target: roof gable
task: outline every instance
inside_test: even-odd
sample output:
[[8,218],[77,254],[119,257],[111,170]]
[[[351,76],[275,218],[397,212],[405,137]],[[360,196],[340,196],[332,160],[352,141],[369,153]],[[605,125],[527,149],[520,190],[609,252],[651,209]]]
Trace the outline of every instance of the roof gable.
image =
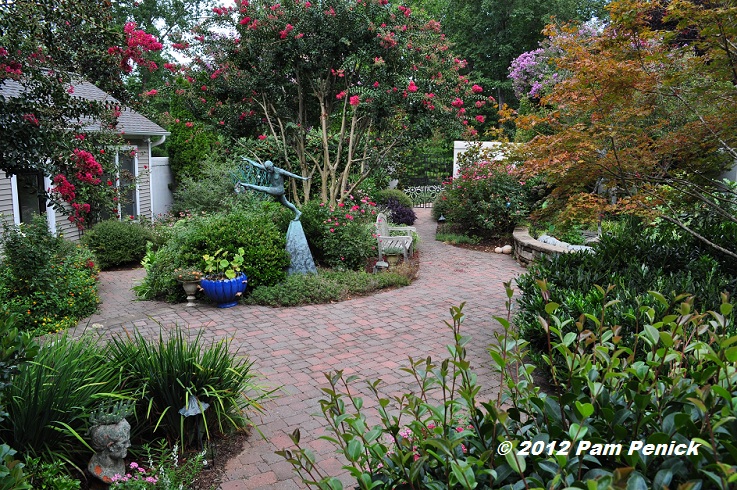
[[[160,126],[139,113],[127,107],[122,107],[116,128],[123,136],[163,136],[171,134]],[[73,95],[79,98],[107,103],[120,103],[116,99],[86,80],[78,79],[72,82]],[[25,88],[20,82],[10,79],[0,80],[0,95],[9,98],[22,97]],[[100,129],[99,122],[90,121],[84,129],[88,131],[96,131]]]

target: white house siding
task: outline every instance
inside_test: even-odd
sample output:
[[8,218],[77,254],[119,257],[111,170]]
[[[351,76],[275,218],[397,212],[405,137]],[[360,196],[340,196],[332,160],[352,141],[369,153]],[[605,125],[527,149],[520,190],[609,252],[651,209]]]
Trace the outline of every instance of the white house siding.
[[65,238],[73,241],[77,241],[81,238],[81,233],[77,226],[69,221],[69,216],[57,211],[54,211],[55,216],[56,228],[57,233],[61,234]]
[[11,183],[11,178],[6,176],[4,173],[0,173],[0,215],[2,215],[2,220],[6,220],[10,223],[14,222],[12,190]]
[[137,175],[138,183],[137,187],[138,209],[139,215],[149,219],[153,219],[151,199],[151,186],[150,182],[151,170],[150,161],[148,151],[148,142],[143,140],[134,140],[129,143],[137,147]]

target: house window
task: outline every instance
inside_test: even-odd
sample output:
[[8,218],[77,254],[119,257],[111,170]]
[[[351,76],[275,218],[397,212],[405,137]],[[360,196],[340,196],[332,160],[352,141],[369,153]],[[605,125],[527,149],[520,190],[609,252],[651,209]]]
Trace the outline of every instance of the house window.
[[19,216],[21,223],[28,223],[32,221],[34,216],[45,214],[46,210],[46,201],[44,197],[44,181],[43,172],[34,172],[20,173],[16,175],[17,196]]

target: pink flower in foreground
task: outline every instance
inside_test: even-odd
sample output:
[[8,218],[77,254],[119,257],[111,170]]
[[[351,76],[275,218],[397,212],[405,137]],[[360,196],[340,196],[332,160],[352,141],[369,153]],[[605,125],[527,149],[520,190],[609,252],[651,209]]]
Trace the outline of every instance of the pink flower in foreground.
[[267,139],[267,136],[263,134],[260,134],[258,137],[259,140],[263,140]]
[[474,84],[471,89],[473,93],[479,93],[483,92],[483,88],[477,84]]
[[476,121],[478,121],[480,123],[484,123],[485,121],[485,117],[482,115],[478,115],[476,116],[475,117]]
[[355,96],[351,96],[349,102],[354,107],[359,105],[360,101],[360,99],[358,95],[353,95]]

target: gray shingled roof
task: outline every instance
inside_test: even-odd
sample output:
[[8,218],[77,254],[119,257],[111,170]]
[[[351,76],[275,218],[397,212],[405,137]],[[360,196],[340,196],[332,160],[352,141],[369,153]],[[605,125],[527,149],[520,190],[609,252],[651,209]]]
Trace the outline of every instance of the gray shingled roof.
[[[124,106],[118,119],[117,129],[123,136],[161,136],[168,135],[171,133],[139,113]],[[119,102],[113,97],[92,84],[84,80],[79,80],[72,83],[74,90],[74,96],[90,100],[113,103]],[[7,98],[17,97],[21,97],[23,92],[23,87],[19,82],[10,79],[6,79],[0,83],[0,94]],[[92,123],[84,128],[89,131],[99,130],[99,123]]]

